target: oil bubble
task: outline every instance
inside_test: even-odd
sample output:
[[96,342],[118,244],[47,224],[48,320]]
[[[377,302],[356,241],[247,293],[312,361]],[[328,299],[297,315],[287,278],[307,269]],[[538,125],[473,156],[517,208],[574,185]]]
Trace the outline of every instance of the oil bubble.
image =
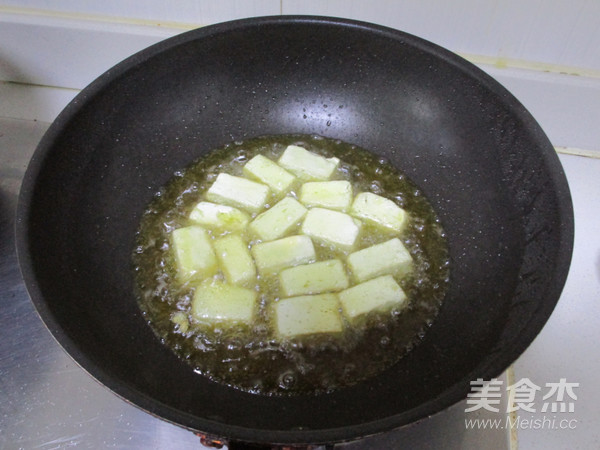
[[293,372],[289,371],[280,375],[279,380],[279,386],[284,389],[288,389],[292,388],[296,384],[297,378],[297,377]]

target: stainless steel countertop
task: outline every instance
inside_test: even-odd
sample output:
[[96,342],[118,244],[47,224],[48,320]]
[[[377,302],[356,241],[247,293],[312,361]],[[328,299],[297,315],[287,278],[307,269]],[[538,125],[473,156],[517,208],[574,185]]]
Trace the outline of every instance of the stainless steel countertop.
[[[15,210],[20,183],[29,160],[36,146],[49,124],[35,121],[0,119],[0,449],[26,448],[61,449],[76,446],[80,448],[158,448],[163,449],[189,447],[203,448],[198,438],[192,433],[154,417],[122,400],[94,380],[67,355],[52,337],[38,316],[28,296],[20,275],[15,251],[14,234]],[[499,415],[485,411],[466,413],[464,401],[431,418],[398,430],[352,443],[339,445],[334,448],[357,450],[388,448],[458,448],[501,449],[515,448],[510,442],[510,432],[505,429],[466,430],[465,418],[493,418]]]

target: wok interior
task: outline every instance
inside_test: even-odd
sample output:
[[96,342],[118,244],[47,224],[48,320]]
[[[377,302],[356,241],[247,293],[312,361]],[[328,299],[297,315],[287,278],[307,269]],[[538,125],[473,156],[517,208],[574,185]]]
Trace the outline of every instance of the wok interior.
[[[189,32],[136,55],[92,83],[61,115],[41,143],[24,182],[22,247],[26,247],[24,272],[33,300],[51,331],[80,364],[118,394],[153,413],[190,428],[252,441],[312,442],[348,439],[402,425],[433,413],[465,397],[471,379],[495,377],[523,351],[543,325],[556,303],[568,268],[572,230],[568,189],[552,147],[530,115],[503,88],[464,61],[424,41],[391,30],[334,20],[278,18],[237,22]],[[177,171],[213,148],[253,136],[292,133],[323,135],[353,143],[385,157],[415,181],[434,206],[447,233],[451,257],[451,285],[439,316],[421,344],[398,364],[374,379],[327,395],[284,398],[246,394],[208,381],[162,346],[140,314],[135,300],[131,256],[140,216],[155,192]]]

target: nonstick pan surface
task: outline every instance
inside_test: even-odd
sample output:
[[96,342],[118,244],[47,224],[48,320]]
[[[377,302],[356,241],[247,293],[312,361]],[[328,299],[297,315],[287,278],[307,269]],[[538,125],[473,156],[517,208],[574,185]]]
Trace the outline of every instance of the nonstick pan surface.
[[[466,397],[472,380],[497,376],[521,354],[543,327],[559,298],[569,268],[573,237],[573,213],[567,182],[553,147],[534,119],[508,91],[473,65],[436,45],[404,33],[371,24],[331,18],[284,16],[248,19],[210,26],[179,35],[142,51],[109,70],[79,94],[60,115],[40,143],[27,170],[19,200],[17,238],[19,260],[31,298],[51,333],[83,369],[124,399],[156,415],[187,428],[238,441],[262,443],[322,443],[349,440],[389,430],[431,415]],[[447,233],[451,260],[450,287],[439,315],[420,345],[383,374],[351,387],[318,396],[272,397],[249,394],[214,383],[199,375],[159,342],[141,315],[135,299],[131,255],[141,214],[155,193],[176,172],[215,147],[256,136],[294,133],[320,135],[349,142],[381,155],[405,172],[431,201]]]

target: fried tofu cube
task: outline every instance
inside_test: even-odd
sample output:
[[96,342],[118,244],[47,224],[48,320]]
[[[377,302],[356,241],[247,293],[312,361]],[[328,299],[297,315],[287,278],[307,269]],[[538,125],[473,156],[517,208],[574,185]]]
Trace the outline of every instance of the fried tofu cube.
[[307,182],[302,185],[299,198],[302,203],[310,207],[319,207],[341,211],[346,211],[351,205],[353,198],[353,193],[351,184],[347,181],[343,180],[333,180],[335,181],[312,182]]
[[286,193],[290,191],[293,185],[296,180],[295,176],[273,161],[262,155],[257,155],[246,163],[243,169],[243,174],[249,178],[257,180],[269,186],[274,193],[281,194]]
[[232,285],[219,280],[209,279],[197,286],[193,296],[191,312],[194,319],[201,322],[206,322],[213,323],[217,322],[242,323],[251,323],[254,319],[257,307],[257,298],[258,294],[254,290]]
[[186,333],[189,329],[190,325],[188,316],[186,312],[182,311],[177,311],[171,315],[171,322],[176,325],[176,330],[182,333]]
[[322,294],[316,295],[300,296],[282,299],[273,304],[273,313],[277,335],[281,338],[291,338],[299,336],[321,333],[338,333],[342,331],[343,327],[340,311],[340,305],[336,294]]
[[315,261],[316,255],[312,241],[309,236],[300,235],[296,235],[268,242],[259,243],[252,246],[251,251],[260,275],[267,275],[276,273],[286,268]]
[[389,274],[402,277],[412,271],[413,267],[413,263],[412,258],[409,252],[398,238],[394,238],[385,242],[368,247],[350,254],[347,259],[347,263],[356,281],[361,282],[383,275]]
[[212,246],[211,239],[207,231],[199,226],[194,225],[175,229],[171,235],[171,243],[173,248],[177,271],[177,276],[180,281],[187,281],[193,278],[204,277],[208,277],[217,273],[218,269],[217,259]]
[[238,285],[246,285],[252,283],[256,278],[256,268],[248,247],[244,241],[239,235],[229,234],[214,241],[214,249],[221,268],[227,281],[231,284]]
[[345,269],[341,261],[337,259],[332,260],[317,262],[310,264],[300,265],[283,270],[279,275],[281,290],[286,297],[310,294],[317,294],[338,291],[347,288],[349,284]]
[[307,211],[305,207],[292,197],[285,197],[273,206],[256,217],[250,224],[250,230],[262,240],[267,241],[278,239],[289,233],[292,229],[298,225],[305,215]]
[[368,192],[364,192],[357,195],[352,204],[350,210],[350,214],[360,219],[364,220],[392,231],[400,233],[406,226],[409,217],[405,210],[401,208],[393,201],[384,197]]
[[404,306],[407,302],[407,297],[405,293],[391,275],[385,275],[359,284],[349,288],[339,293],[338,296],[344,313],[350,322],[355,321],[360,316],[375,310],[384,310],[396,306]]
[[270,195],[270,190],[268,186],[264,184],[252,181],[242,177],[233,176],[225,173],[220,173],[213,184],[208,190],[206,194],[207,200],[235,207],[240,208],[251,213],[258,213],[263,209]]
[[361,225],[359,221],[344,213],[316,207],[309,210],[305,218],[301,228],[302,233],[311,237],[317,241],[333,247],[336,249],[344,252],[352,250],[360,231]]
[[242,211],[236,208],[228,206],[209,202],[201,201],[190,211],[189,219],[198,224],[211,229],[223,230],[237,232],[244,230],[250,221],[250,217]]
[[334,157],[330,158],[326,158],[322,156],[295,145],[289,145],[283,153],[278,161],[279,165],[290,171],[302,180],[326,180],[330,179],[340,163],[339,159]]

